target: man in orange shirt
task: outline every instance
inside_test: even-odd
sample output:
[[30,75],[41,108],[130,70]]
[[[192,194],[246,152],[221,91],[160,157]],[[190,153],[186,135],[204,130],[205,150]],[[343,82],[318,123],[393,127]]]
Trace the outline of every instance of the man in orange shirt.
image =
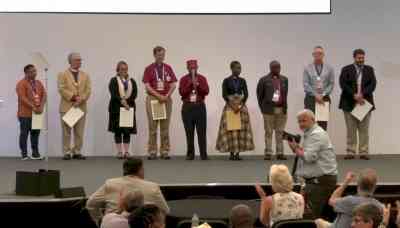
[[17,83],[16,90],[18,97],[18,111],[17,115],[20,123],[20,131],[19,144],[23,161],[29,159],[27,151],[27,143],[28,135],[30,134],[31,145],[32,151],[32,155],[31,159],[36,160],[41,160],[42,158],[39,152],[38,146],[40,130],[36,129],[32,129],[32,112],[38,114],[42,114],[43,110],[46,100],[46,92],[44,87],[40,81],[35,79],[37,74],[35,66],[31,64],[24,66],[25,77]]

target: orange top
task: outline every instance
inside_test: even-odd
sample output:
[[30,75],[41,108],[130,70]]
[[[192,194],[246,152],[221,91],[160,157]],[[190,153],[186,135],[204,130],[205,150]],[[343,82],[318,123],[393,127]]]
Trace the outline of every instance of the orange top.
[[46,101],[46,92],[41,82],[37,80],[32,81],[25,78],[17,82],[16,90],[18,97],[18,108],[17,117],[32,117],[33,106],[39,106],[37,107],[43,106]]

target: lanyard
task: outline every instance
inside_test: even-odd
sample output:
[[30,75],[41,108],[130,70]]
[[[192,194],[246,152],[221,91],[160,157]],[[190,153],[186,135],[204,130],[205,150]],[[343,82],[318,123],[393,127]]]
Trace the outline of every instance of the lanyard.
[[355,64],[357,76],[358,81],[359,79],[360,81],[360,76],[362,75],[363,67],[364,66],[360,66],[360,67],[356,65]]
[[157,78],[157,81],[165,81],[165,73],[164,64],[162,67],[162,77],[161,79],[158,73],[157,66],[156,67],[154,70]]
[[315,63],[314,67],[315,65],[315,69],[319,78],[323,70],[323,64],[319,65],[321,66],[319,69]]
[[130,79],[122,79],[123,85],[124,86],[124,90],[127,91],[128,89],[128,80]]
[[277,91],[275,90],[281,91],[281,81],[278,77],[274,77],[273,75],[273,80],[277,80],[278,81],[277,85],[278,85],[276,89],[275,84],[277,84],[273,82],[274,90]]
[[34,97],[37,96],[37,89],[35,80],[29,80],[32,90],[32,93]]

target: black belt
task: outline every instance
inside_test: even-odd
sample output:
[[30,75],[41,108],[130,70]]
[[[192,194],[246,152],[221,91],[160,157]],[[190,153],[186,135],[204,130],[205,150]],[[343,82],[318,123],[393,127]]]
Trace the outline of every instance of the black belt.
[[308,178],[304,178],[306,184],[322,184],[326,183],[329,184],[333,182],[336,184],[337,180],[337,175],[321,175],[323,176]]

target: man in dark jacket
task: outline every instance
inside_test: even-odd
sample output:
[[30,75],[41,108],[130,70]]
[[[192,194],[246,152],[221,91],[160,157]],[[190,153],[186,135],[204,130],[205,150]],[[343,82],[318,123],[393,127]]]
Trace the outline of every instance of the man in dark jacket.
[[[376,87],[376,79],[373,67],[364,64],[365,58],[365,51],[361,49],[356,49],[353,53],[354,63],[343,67],[341,72],[339,81],[342,92],[340,100],[339,108],[343,110],[347,129],[347,154],[344,159],[354,159],[356,154],[357,140],[359,145],[359,149],[360,159],[369,160],[369,125],[371,116],[371,112],[375,108],[373,94]],[[365,105],[366,102],[370,103],[373,107],[371,111],[366,115],[363,120],[359,120],[351,114],[352,111],[356,105]],[[357,130],[358,132],[358,140],[357,137]]]
[[259,80],[257,87],[257,97],[258,103],[264,118],[265,140],[265,156],[264,160],[272,160],[272,134],[275,130],[276,148],[277,160],[286,160],[284,153],[283,139],[282,137],[287,121],[287,105],[288,83],[288,78],[280,74],[281,68],[279,61],[272,61],[270,64],[270,73]]

